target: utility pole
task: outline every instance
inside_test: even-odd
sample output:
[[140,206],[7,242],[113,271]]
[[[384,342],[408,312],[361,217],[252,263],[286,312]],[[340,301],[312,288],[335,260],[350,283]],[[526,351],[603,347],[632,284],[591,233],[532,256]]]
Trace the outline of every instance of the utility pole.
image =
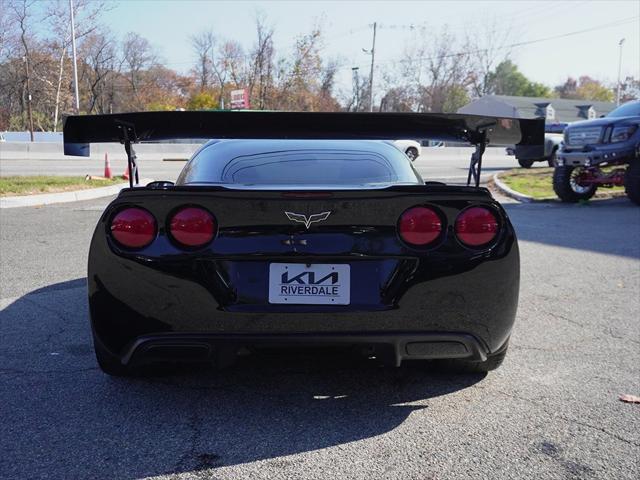
[[619,65],[618,74],[617,87],[616,100],[616,104],[618,107],[620,103],[621,83],[621,75],[622,55],[622,51],[623,45],[625,41],[625,38],[622,38],[619,42]]
[[373,84],[374,70],[375,48],[376,36],[377,22],[373,22],[373,38],[371,52],[371,68],[370,73],[369,92],[370,112],[373,112]]
[[355,101],[355,111],[358,111],[359,103],[360,105],[359,90],[359,79],[358,77],[359,67],[352,67],[353,89]]
[[30,80],[29,61],[30,53],[26,37],[26,31],[24,23],[24,18],[23,16],[20,22],[21,32],[20,38],[23,46],[24,52],[23,60],[25,64],[26,83],[27,97],[27,105],[29,125],[30,135],[30,141],[34,142],[33,120],[32,113],[32,98],[30,86]]
[[79,115],[79,90],[78,85],[77,62],[76,47],[75,36],[74,13],[73,0],[69,0],[70,11],[71,29],[72,50],[73,62],[74,83],[75,97],[75,113]]
[[25,64],[26,78],[27,100],[28,117],[29,123],[30,137],[30,141],[34,143],[34,133],[32,111],[32,97],[30,87],[29,57],[28,51],[23,58]]

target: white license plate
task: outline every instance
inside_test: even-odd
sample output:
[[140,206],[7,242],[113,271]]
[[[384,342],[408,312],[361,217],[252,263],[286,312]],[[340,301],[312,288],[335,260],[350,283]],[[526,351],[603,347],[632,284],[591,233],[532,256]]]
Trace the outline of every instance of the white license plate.
[[311,264],[271,263],[269,269],[269,303],[276,304],[317,304],[346,305],[350,303],[350,265],[342,264]]

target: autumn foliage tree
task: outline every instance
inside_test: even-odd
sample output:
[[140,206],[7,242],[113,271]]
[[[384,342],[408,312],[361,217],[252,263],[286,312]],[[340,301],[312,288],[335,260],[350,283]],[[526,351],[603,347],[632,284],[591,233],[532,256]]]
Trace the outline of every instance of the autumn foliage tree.
[[570,77],[562,84],[555,87],[554,91],[560,98],[592,100],[599,101],[611,102],[615,100],[615,94],[613,90],[605,86],[599,81],[587,76],[582,76],[577,80]]

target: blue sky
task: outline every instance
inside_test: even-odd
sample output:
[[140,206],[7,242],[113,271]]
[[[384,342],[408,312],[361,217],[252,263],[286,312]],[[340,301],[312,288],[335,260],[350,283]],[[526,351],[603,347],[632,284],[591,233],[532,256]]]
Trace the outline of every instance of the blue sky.
[[274,27],[276,49],[280,54],[290,50],[296,36],[309,31],[314,23],[321,20],[324,27],[326,56],[340,57],[343,64],[338,81],[342,88],[350,88],[351,66],[360,66],[366,73],[370,59],[362,50],[371,46],[371,24],[375,21],[379,23],[376,58],[381,72],[384,67],[398,58],[405,46],[417,32],[410,25],[427,24],[420,34],[436,35],[439,28],[446,24],[452,33],[463,35],[466,29],[493,22],[499,31],[509,31],[509,44],[545,38],[606,25],[610,25],[588,32],[510,49],[510,57],[529,78],[552,86],[563,82],[567,76],[589,75],[613,84],[617,79],[619,39],[626,38],[623,50],[623,75],[640,76],[640,0],[618,1],[427,1],[227,1],[128,0],[109,2],[111,8],[104,17],[104,22],[120,36],[129,31],[136,31],[148,39],[157,49],[167,66],[185,72],[195,63],[188,35],[209,28],[219,37],[237,40],[247,48],[253,44],[255,35],[254,20],[257,12],[261,12]]

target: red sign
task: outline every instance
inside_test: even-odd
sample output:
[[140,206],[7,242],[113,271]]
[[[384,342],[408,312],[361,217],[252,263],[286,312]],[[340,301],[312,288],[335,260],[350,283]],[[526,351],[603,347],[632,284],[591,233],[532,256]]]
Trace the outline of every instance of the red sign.
[[231,90],[231,98],[230,109],[249,109],[250,107],[248,91],[245,87],[245,89]]

